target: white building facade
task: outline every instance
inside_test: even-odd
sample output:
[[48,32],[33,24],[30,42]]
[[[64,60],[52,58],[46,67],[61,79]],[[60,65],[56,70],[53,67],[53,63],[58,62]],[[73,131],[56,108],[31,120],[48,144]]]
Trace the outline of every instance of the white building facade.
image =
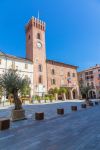
[[28,60],[23,58],[17,57],[3,53],[4,52],[0,52],[0,75],[1,75],[10,69],[14,69],[18,71],[16,72],[22,77],[29,78],[30,80],[30,85],[31,91],[30,93],[31,97],[32,97],[34,89],[33,88],[33,64],[32,62]]

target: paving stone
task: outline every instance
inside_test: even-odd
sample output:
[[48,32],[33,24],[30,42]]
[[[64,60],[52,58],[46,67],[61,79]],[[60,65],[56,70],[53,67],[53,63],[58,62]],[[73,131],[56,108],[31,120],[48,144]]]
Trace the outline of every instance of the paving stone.
[[[100,150],[100,105],[93,107],[85,109],[81,109],[81,103],[77,103],[77,105],[80,109],[79,108],[77,112],[71,112],[66,109],[66,113],[62,116],[58,116],[56,113],[56,108],[58,108],[57,104],[53,104],[52,105],[40,106],[33,105],[29,106],[24,106],[27,111],[27,115],[34,113],[37,109],[41,109],[38,111],[43,111],[43,110],[48,113],[46,120],[38,122],[29,117],[28,120],[21,121],[13,123],[12,122],[12,127],[8,130],[0,132],[0,150],[52,150]],[[60,107],[69,108],[74,103],[61,103],[63,104],[58,104]],[[6,110],[6,113],[0,112],[0,115],[6,115],[7,111],[10,112],[11,107]],[[52,114],[55,112],[55,115]]]

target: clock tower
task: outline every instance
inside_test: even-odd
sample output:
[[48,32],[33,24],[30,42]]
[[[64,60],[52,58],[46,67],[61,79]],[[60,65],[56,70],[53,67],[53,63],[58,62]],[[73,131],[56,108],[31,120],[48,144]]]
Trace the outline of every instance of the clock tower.
[[47,91],[47,84],[46,67],[46,55],[45,38],[45,31],[46,27],[45,22],[42,21],[33,17],[31,19],[26,26],[26,57],[27,59],[32,61],[33,63],[33,68],[34,66],[33,70],[34,70],[33,74],[34,90],[34,95],[36,95],[43,96]]

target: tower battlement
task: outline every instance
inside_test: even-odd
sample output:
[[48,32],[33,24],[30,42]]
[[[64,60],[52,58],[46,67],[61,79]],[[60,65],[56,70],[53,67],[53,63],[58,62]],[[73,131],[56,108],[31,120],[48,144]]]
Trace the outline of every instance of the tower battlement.
[[46,26],[45,22],[44,22],[37,18],[33,17],[32,17],[27,24],[25,28],[26,29],[26,33],[33,25],[36,29],[37,28],[41,30],[45,31],[46,27]]

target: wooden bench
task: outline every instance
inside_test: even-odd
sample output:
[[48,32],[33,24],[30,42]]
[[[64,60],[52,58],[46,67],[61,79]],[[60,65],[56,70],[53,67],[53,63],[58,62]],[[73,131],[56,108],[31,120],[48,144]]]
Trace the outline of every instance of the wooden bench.
[[6,118],[0,118],[0,130],[5,130],[9,128],[10,128],[10,119]]
[[35,115],[35,120],[43,120],[44,118],[44,112],[36,112]]
[[64,114],[64,109],[62,108],[58,108],[57,110],[57,114],[62,115]]
[[71,110],[73,111],[77,111],[77,106],[71,106]]

